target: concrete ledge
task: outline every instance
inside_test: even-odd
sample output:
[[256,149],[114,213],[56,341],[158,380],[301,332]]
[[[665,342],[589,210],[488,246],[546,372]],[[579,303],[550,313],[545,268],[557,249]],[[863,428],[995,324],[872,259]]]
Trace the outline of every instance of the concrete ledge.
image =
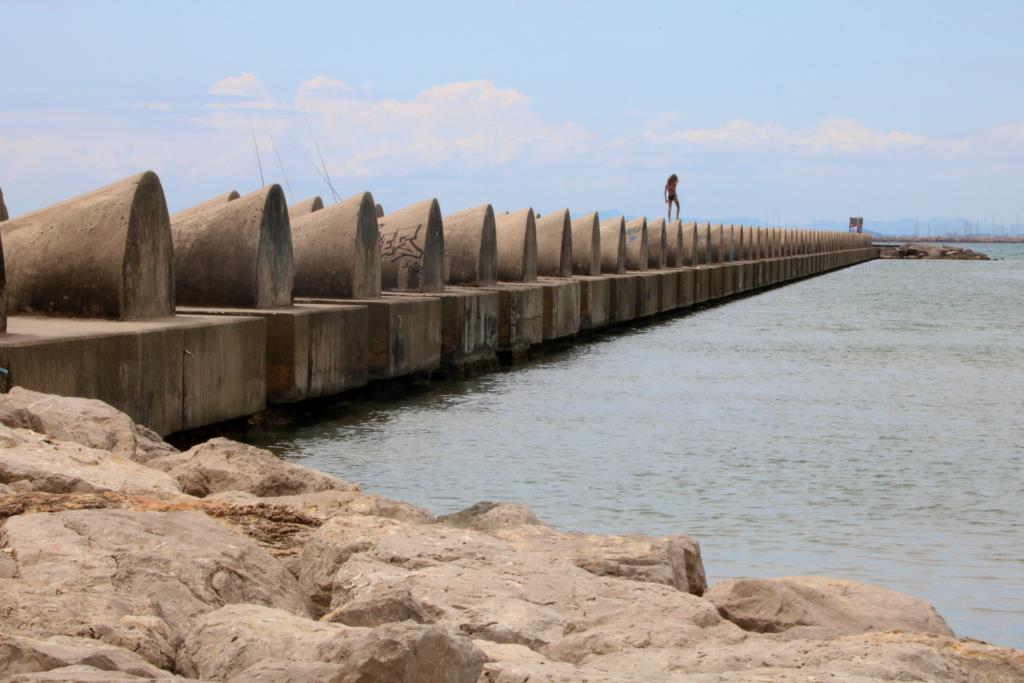
[[480,288],[500,294],[499,295],[498,351],[516,356],[524,354],[530,347],[543,342],[544,302],[543,288],[539,284],[531,283],[499,283]]
[[574,280],[579,282],[580,288],[580,330],[592,330],[605,327],[609,324],[611,306],[610,302],[611,290],[610,280],[603,276],[573,276]]
[[697,270],[694,268],[683,268],[678,271],[679,273],[678,308],[687,308],[692,307],[695,303],[696,298],[697,276]]
[[711,296],[711,270],[709,266],[700,266],[695,269],[695,298],[694,303],[701,304],[710,300]]
[[724,269],[720,263],[715,263],[708,266],[709,276],[709,288],[708,299],[711,301],[717,300],[723,297],[724,285]]
[[266,386],[266,324],[262,319],[206,316],[179,316],[148,321],[125,322],[10,316],[8,334],[0,338],[0,364],[9,371],[11,384],[46,393],[100,399],[128,414],[132,419],[164,435],[256,413],[265,408]]
[[610,292],[609,299],[609,324],[613,324],[631,321],[637,317],[636,301],[637,279],[635,274],[608,274],[603,276],[608,279]]
[[[401,295],[410,297],[427,296],[441,300],[442,309],[441,324],[441,365],[446,367],[483,369],[497,364],[498,329],[500,313],[498,293],[469,287],[447,287],[445,291],[429,295]],[[386,299],[395,295],[385,294]]]
[[260,317],[266,322],[267,403],[287,403],[333,395],[365,385],[368,380],[367,346],[369,317],[365,306],[316,304],[304,304],[283,308],[267,309],[178,307],[179,314]]
[[368,320],[367,337],[367,354],[368,376],[369,380],[385,380],[439,369],[441,364],[442,324],[442,304],[440,299],[430,296],[409,296],[397,295],[366,299],[337,300],[329,299],[300,299],[302,304],[347,304],[363,306],[367,309]]
[[535,283],[543,287],[543,339],[547,340],[568,337],[576,334],[580,331],[581,317],[581,287],[578,281],[567,278],[541,278]]
[[681,282],[682,273],[679,269],[672,268],[655,272],[661,278],[659,312],[668,312],[676,309],[680,306]]
[[662,279],[657,272],[643,272],[641,273],[632,273],[636,280],[635,293],[636,297],[635,312],[637,318],[653,316],[660,312],[661,296],[661,287]]

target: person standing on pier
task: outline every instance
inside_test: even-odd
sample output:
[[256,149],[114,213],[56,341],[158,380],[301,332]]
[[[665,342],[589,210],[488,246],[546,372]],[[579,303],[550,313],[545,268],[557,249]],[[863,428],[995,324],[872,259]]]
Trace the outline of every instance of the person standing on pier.
[[672,207],[674,202],[676,209],[676,218],[679,219],[680,205],[677,195],[678,176],[675,173],[669,176],[664,189],[665,201],[667,205],[668,217],[668,221],[671,221]]

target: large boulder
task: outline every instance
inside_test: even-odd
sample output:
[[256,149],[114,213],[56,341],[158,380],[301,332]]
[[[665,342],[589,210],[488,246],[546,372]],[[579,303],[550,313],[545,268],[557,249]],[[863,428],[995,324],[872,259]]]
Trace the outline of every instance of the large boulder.
[[11,485],[20,484],[21,489],[57,493],[118,491],[150,494],[167,497],[181,496],[177,481],[164,473],[147,468],[122,455],[82,445],[73,441],[58,441],[26,429],[14,429],[0,425],[0,483]]
[[398,623],[371,629],[350,627],[301,618],[280,610],[252,605],[232,605],[207,614],[196,624],[178,658],[178,671],[198,678],[231,681],[272,680],[344,683],[476,683],[486,657],[466,638],[452,635],[440,627]]
[[[227,604],[247,602],[280,608],[305,616],[305,600],[292,573],[249,538],[233,533],[200,512],[141,512],[125,510],[70,510],[62,512],[21,515],[9,518],[0,531],[0,547],[10,551],[17,564],[17,578],[6,585],[0,600],[0,628],[24,635],[87,635],[136,651],[155,665],[165,667],[168,647],[172,651],[197,617]],[[89,624],[107,624],[108,631],[98,626],[89,630]]]
[[678,534],[662,537],[635,535],[620,536],[561,532],[544,525],[529,508],[520,504],[483,502],[438,519],[445,524],[482,531],[516,545],[540,549],[595,574],[663,584],[700,596],[707,587],[699,543],[689,536]]
[[0,395],[0,424],[13,428],[24,428],[64,441],[72,441],[88,447],[112,452],[143,463],[152,458],[177,452],[175,448],[165,442],[152,430],[134,423],[129,416],[99,400],[74,397],[66,397],[40,393],[15,386],[8,393]]
[[154,666],[133,652],[92,639],[57,636],[41,639],[0,634],[0,677],[51,671],[65,667],[86,666],[109,673],[114,672],[146,679],[153,679],[163,677],[170,678],[171,674]]
[[317,492],[333,489],[353,489],[353,485],[331,476],[285,461],[268,451],[224,438],[214,438],[187,451],[158,457],[148,462],[148,466],[167,472],[178,482],[185,493],[200,497],[227,491],[243,491],[259,496],[278,496]]
[[721,615],[746,630],[762,633],[784,633],[793,638],[829,638],[872,631],[900,630],[953,636],[953,632],[933,607],[920,599],[893,591],[853,581],[814,576],[799,576],[768,579],[747,579],[723,582],[713,586],[704,596],[716,606]]
[[489,533],[442,524],[413,524],[373,517],[338,517],[327,520],[308,540],[298,565],[300,582],[310,599],[310,611],[331,621],[376,625],[401,619],[444,625],[474,638],[521,645],[562,661],[581,661],[594,651],[614,651],[658,643],[665,646],[744,637],[741,630],[721,619],[713,605],[672,586],[591,572],[579,566],[576,548],[560,548],[556,536],[540,534],[511,541]]

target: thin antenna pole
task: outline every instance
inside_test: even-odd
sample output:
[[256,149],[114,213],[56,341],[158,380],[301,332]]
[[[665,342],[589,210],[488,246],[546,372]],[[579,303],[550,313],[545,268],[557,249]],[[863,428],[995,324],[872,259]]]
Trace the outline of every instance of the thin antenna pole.
[[292,202],[294,202],[294,196],[291,190],[289,182],[280,156],[268,124],[264,121],[265,126],[281,171],[284,182]]
[[339,197],[333,186],[316,137],[308,120],[306,120],[308,130],[314,142],[314,145],[322,167],[323,172],[322,175],[331,192],[335,202],[339,202]]
[[249,120],[252,137],[257,159],[261,183],[261,187],[264,187],[266,184],[264,178],[263,170],[258,147],[256,140],[254,129],[251,118]]

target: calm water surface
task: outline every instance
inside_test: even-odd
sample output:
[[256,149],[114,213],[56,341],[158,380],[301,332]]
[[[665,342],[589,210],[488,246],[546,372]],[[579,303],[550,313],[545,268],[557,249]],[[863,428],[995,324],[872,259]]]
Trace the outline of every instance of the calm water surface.
[[480,500],[519,500],[533,507],[542,519],[564,529],[605,532],[690,533],[701,541],[709,580],[811,573],[856,578],[920,596],[934,603],[958,633],[1024,648],[1024,370],[1024,244],[974,247],[1005,260],[987,262],[875,261],[683,317],[593,339],[520,367],[467,382],[439,384],[401,399],[358,398],[321,411],[316,420],[295,428],[250,434],[249,439],[297,461],[362,484],[365,488],[445,514]]

